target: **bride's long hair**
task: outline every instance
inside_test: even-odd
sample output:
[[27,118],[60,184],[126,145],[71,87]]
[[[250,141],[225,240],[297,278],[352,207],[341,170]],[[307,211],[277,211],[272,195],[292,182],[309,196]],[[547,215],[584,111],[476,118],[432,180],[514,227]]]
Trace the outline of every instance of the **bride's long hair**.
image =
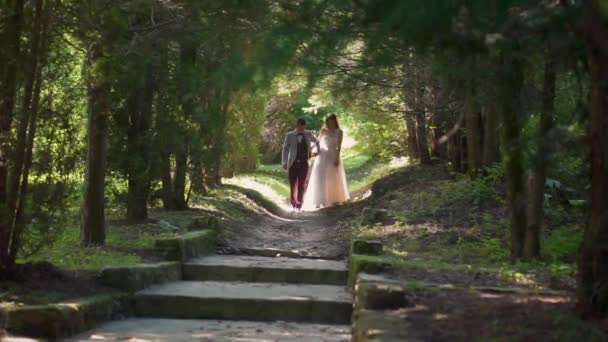
[[328,129],[329,129],[329,123],[330,121],[334,121],[336,126],[336,129],[340,130],[340,126],[337,117],[335,113],[329,113],[326,118],[325,121],[325,128]]

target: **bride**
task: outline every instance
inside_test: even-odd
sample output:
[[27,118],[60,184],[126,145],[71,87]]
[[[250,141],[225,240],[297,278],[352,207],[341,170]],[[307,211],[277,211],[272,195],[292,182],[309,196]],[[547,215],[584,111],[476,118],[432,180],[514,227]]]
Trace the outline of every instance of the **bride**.
[[334,113],[330,113],[325,120],[325,125],[321,130],[318,139],[320,142],[320,149],[319,154],[314,161],[304,201],[304,208],[308,210],[323,207],[328,207],[346,202],[350,197],[347,186],[345,171],[340,157],[343,133],[339,126],[337,118]]

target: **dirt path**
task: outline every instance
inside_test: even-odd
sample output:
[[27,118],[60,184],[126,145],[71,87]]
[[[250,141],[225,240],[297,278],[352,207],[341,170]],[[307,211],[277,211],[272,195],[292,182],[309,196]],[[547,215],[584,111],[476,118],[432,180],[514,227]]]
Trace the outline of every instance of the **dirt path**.
[[314,212],[305,212],[297,214],[277,215],[269,213],[258,218],[254,222],[246,224],[240,224],[229,227],[226,235],[220,242],[220,252],[225,253],[264,254],[268,255],[274,252],[286,256],[294,256],[331,259],[341,259],[345,257],[348,249],[348,234],[340,228],[338,222],[344,210],[340,208],[325,209]]

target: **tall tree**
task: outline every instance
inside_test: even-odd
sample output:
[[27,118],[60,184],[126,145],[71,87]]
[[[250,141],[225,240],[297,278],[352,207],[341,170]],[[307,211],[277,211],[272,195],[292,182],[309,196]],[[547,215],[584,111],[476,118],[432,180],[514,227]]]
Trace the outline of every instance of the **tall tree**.
[[22,28],[24,20],[23,16],[24,6],[24,0],[13,0],[2,2],[2,11],[7,14],[1,17],[0,32],[0,40],[4,48],[0,54],[0,271],[10,268],[12,263],[9,257],[9,242],[11,238],[14,214],[9,207],[8,186],[9,158],[11,147],[11,130],[14,116],[15,102],[15,97],[17,89],[17,72],[19,68]]
[[606,43],[608,39],[608,15],[605,1],[599,0],[582,1],[582,13],[581,18],[582,28],[579,32],[584,41],[589,72],[591,80],[589,118],[588,141],[590,148],[591,176],[589,221],[586,226],[579,259],[578,286],[580,303],[583,310],[588,314],[604,316],[608,313],[607,297],[608,291],[608,221],[608,95],[608,47]]
[[544,74],[542,100],[542,106],[538,138],[537,150],[535,158],[535,163],[528,178],[528,203],[526,235],[523,251],[523,258],[535,258],[540,256],[540,236],[544,218],[543,204],[544,202],[544,192],[548,160],[550,157],[550,150],[552,143],[552,139],[550,135],[553,127],[556,73],[555,61],[553,56],[548,56],[545,63]]
[[109,78],[111,77],[108,56],[103,54],[108,52],[108,48],[97,42],[90,45],[85,66],[86,73],[88,109],[86,170],[85,176],[82,211],[81,232],[81,242],[86,245],[105,245],[106,230],[105,219],[105,181],[107,162],[107,149],[108,119],[111,113],[110,89],[111,85]]
[[507,202],[510,218],[511,258],[515,260],[522,258],[526,231],[526,197],[524,179],[524,171],[521,130],[522,126],[521,120],[522,106],[522,89],[524,82],[524,62],[520,59],[518,42],[504,42],[498,57],[499,73],[499,84],[497,92],[497,103],[501,106],[502,135],[505,171],[507,186]]
[[26,57],[22,103],[18,116],[17,136],[15,146],[13,150],[13,161],[9,181],[9,192],[8,196],[9,209],[13,217],[9,257],[10,263],[14,263],[22,244],[22,237],[25,227],[24,215],[29,179],[29,175],[32,162],[33,144],[37,125],[38,109],[42,84],[42,71],[46,63],[47,50],[49,46],[49,29],[53,6],[47,1],[42,0],[35,3],[30,35],[30,44],[28,53]]

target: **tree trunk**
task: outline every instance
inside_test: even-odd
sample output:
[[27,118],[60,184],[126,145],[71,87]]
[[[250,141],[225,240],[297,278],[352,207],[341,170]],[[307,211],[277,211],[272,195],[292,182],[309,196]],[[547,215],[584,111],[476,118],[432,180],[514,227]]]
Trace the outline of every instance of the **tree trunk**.
[[[25,228],[24,215],[26,201],[29,182],[29,173],[31,168],[34,140],[37,125],[38,110],[42,85],[42,70],[46,62],[46,58],[48,49],[48,38],[50,14],[47,1],[40,1],[36,7],[36,18],[34,21],[34,28],[31,53],[30,66],[32,73],[26,81],[22,110],[26,115],[28,123],[28,127],[23,129],[24,134],[23,141],[23,152],[22,173],[15,179],[21,179],[19,185],[19,189],[15,190],[19,194],[16,198],[16,207],[13,230],[10,246],[9,259],[11,264],[15,262],[19,251],[21,247],[22,237]],[[20,126],[24,123],[20,121]],[[32,95],[25,95],[28,93]]]
[[484,108],[483,113],[483,147],[482,166],[490,166],[496,163],[500,160],[499,139],[500,136],[499,131],[499,115],[497,114],[495,105],[489,105]]
[[542,108],[540,126],[538,136],[538,148],[534,168],[529,177],[529,185],[527,223],[526,235],[523,252],[523,258],[535,258],[540,256],[540,237],[542,225],[544,217],[543,207],[544,197],[544,186],[546,177],[547,163],[551,153],[550,148],[552,143],[550,136],[553,126],[554,106],[556,75],[554,60],[550,56],[545,66],[542,102]]
[[176,154],[175,158],[176,162],[175,165],[175,171],[173,184],[173,188],[174,208],[177,210],[184,210],[188,208],[185,196],[186,186],[186,181],[187,165],[188,155],[187,150],[182,150]]
[[467,87],[464,102],[465,121],[467,144],[468,172],[471,174],[476,174],[481,167],[481,139],[482,135],[481,128],[481,122],[479,110],[474,97],[475,97],[472,81],[468,81],[466,87]]
[[[25,63],[25,78],[21,108],[16,115],[17,137],[14,147],[12,151],[11,169],[9,173],[8,188],[8,208],[10,217],[14,218],[16,208],[18,200],[22,173],[23,171],[27,138],[27,132],[31,113],[30,109],[33,97],[34,85],[36,79],[40,50],[39,52],[42,24],[42,14],[44,1],[38,1],[35,6],[34,13],[34,18],[31,30],[31,43],[30,50]],[[15,222],[10,222],[11,228]]]
[[205,174],[202,161],[201,156],[197,154],[196,156],[193,156],[192,165],[190,173],[190,178],[192,185],[192,190],[195,194],[204,195],[208,192],[205,185]]
[[522,255],[526,229],[526,209],[523,160],[520,138],[521,125],[519,116],[522,108],[520,91],[523,85],[523,71],[520,62],[503,56],[502,61],[502,66],[505,70],[499,86],[498,102],[501,106],[503,126],[503,135],[504,157],[507,186],[507,199],[510,216],[511,254],[512,261],[519,259]]
[[448,143],[448,153],[449,159],[451,163],[452,169],[456,172],[462,172],[461,151],[461,136],[460,132],[456,132],[449,138]]
[[427,131],[426,119],[425,115],[423,111],[417,111],[416,116],[416,125],[417,129],[416,131],[417,135],[418,149],[418,153],[420,157],[420,162],[423,164],[431,164],[431,159],[428,142]]
[[20,186],[20,193],[15,218],[15,230],[11,244],[10,258],[12,262],[15,262],[17,255],[21,246],[22,236],[25,226],[24,216],[25,212],[25,205],[27,198],[27,194],[29,183],[29,175],[32,163],[34,140],[37,124],[38,110],[42,78],[40,70],[37,77],[37,84],[34,91],[34,98],[32,104],[26,147],[26,151],[22,177],[23,179]]
[[437,127],[436,127],[432,129],[433,135],[432,155],[433,157],[437,157],[445,161],[448,157],[448,151],[447,144],[439,144],[438,142],[446,133],[444,129]]
[[175,202],[173,196],[173,184],[171,174],[171,161],[170,154],[163,151],[161,151],[160,162],[162,188],[162,192],[163,208],[166,210],[175,210]]
[[416,123],[414,117],[410,114],[406,112],[405,117],[407,136],[407,143],[408,157],[411,159],[418,159],[419,157],[418,150],[418,146],[416,132]]
[[0,52],[2,63],[0,77],[0,273],[10,267],[9,250],[9,243],[11,235],[13,216],[8,207],[8,175],[11,128],[13,119],[15,98],[17,87],[17,68],[20,56],[20,46],[24,4],[23,0],[8,1],[4,7],[10,14],[3,14],[3,21],[0,25],[4,26],[0,40],[3,46]]
[[591,80],[590,103],[590,117],[588,129],[588,141],[590,146],[591,172],[590,203],[589,219],[585,231],[580,253],[578,265],[578,295],[581,309],[587,314],[604,317],[608,310],[608,137],[608,69],[608,50],[605,44],[608,39],[608,19],[602,15],[600,0],[589,0],[585,5],[587,28],[585,34],[587,58]]
[[107,57],[102,56],[102,48],[95,42],[89,49],[86,68],[87,72],[86,79],[87,85],[88,107],[87,147],[86,168],[82,210],[81,233],[81,240],[84,245],[103,245],[105,241],[105,225],[104,208],[105,176],[107,164],[107,151],[108,119],[111,109],[110,102],[110,86],[108,82]]
[[142,82],[137,89],[133,91],[132,99],[133,105],[129,113],[130,119],[128,131],[128,146],[129,164],[127,210],[127,219],[134,221],[141,221],[147,219],[148,215],[147,208],[147,204],[150,186],[150,144],[152,112],[152,103],[155,91],[153,69],[150,64],[145,67],[144,76]]
[[175,203],[173,197],[173,183],[171,175],[171,146],[173,135],[170,131],[172,130],[172,118],[169,114],[170,110],[169,99],[169,74],[170,70],[168,49],[167,45],[160,48],[160,62],[158,78],[158,85],[155,109],[154,114],[154,129],[156,133],[155,146],[154,150],[157,154],[158,170],[161,179],[163,208],[166,210],[175,210]]

